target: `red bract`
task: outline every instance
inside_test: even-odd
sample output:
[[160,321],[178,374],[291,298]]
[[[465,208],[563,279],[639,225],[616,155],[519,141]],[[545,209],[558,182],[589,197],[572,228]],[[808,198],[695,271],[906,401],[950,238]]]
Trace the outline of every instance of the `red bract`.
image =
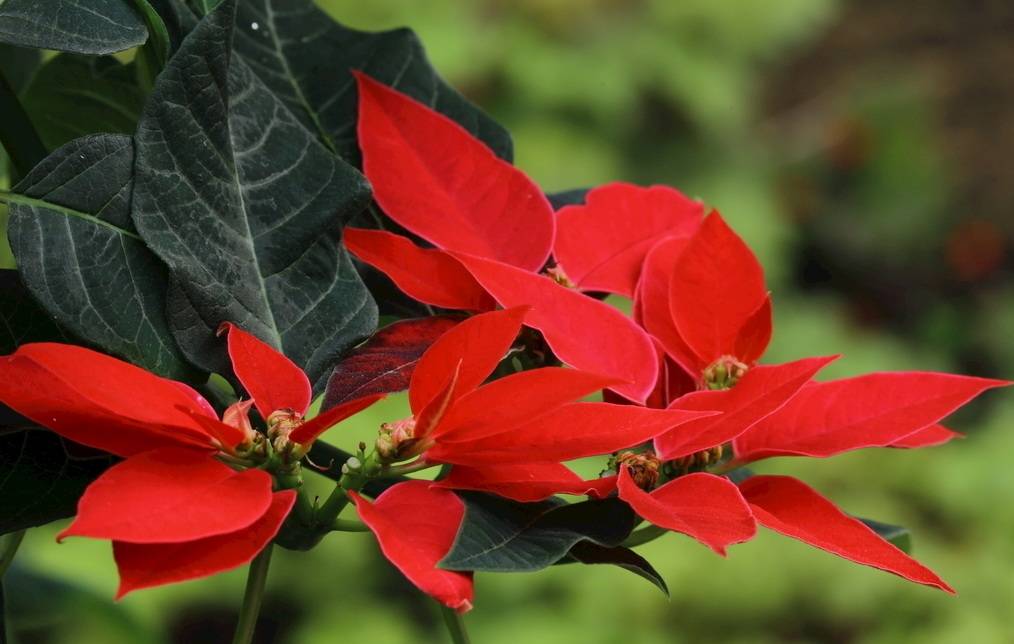
[[557,494],[604,498],[616,488],[616,476],[589,480],[584,480],[562,463],[532,463],[527,464],[489,465],[479,467],[455,466],[448,475],[433,485],[451,489],[485,491],[519,502],[541,501]]
[[664,431],[694,419],[712,414],[707,411],[659,410],[604,403],[573,402],[614,383],[616,379],[571,369],[550,367],[513,374],[481,386],[510,348],[528,311],[522,307],[477,315],[457,325],[433,344],[421,358],[413,374],[408,393],[413,419],[389,425],[391,457],[401,459],[420,454],[428,461],[467,465],[557,462],[614,451],[644,442]]
[[[808,385],[783,407],[752,427],[733,441],[736,460],[743,462],[784,455],[827,457],[846,451],[870,447],[907,446],[923,446],[946,442],[955,433],[933,425],[987,389],[1011,384],[1003,381],[927,372],[872,373],[858,377]],[[928,432],[919,437],[913,435],[928,428]],[[912,435],[912,442],[903,442]]]
[[[235,404],[220,421],[208,401],[187,385],[158,377],[135,366],[81,347],[55,344],[28,344],[0,360],[0,401],[39,424],[70,439],[124,457],[89,486],[81,498],[75,520],[59,537],[78,536],[112,540],[121,577],[119,596],[138,588],[201,577],[236,567],[250,561],[277,533],[295,498],[291,491],[272,492],[272,476],[259,469],[234,470],[216,458],[221,451],[238,460],[257,438],[246,416],[250,401]],[[280,411],[296,428],[288,437],[295,443],[310,443],[317,434],[378,397],[356,400],[302,424],[302,419],[310,400],[310,387],[305,375],[292,362],[252,336],[226,324],[230,354],[236,374],[264,416]]]
[[633,297],[647,253],[659,239],[668,237],[689,238],[699,227],[706,209],[704,205],[667,186],[641,187],[624,183],[612,183],[592,189],[586,196],[585,204],[564,207],[557,214],[557,232],[552,254],[567,277],[580,290],[602,291]]
[[620,469],[618,484],[619,497],[625,501],[642,517],[657,526],[693,537],[724,557],[728,545],[749,541],[756,534],[756,525],[749,506],[736,486],[725,478],[706,473],[693,473],[672,480],[649,493],[644,491],[632,479],[626,466]]
[[436,488],[429,481],[408,481],[396,485],[383,492],[373,504],[354,492],[349,492],[360,517],[376,536],[383,553],[413,584],[442,603],[460,612],[470,611],[474,592],[472,574],[439,569],[435,566],[450,550],[464,514],[464,503],[448,490]]
[[[373,185],[377,201],[392,219],[438,248],[420,249],[409,240],[383,231],[346,230],[346,244],[352,253],[385,273],[409,295],[428,304],[476,311],[490,308],[490,298],[506,308],[527,304],[534,307],[527,323],[540,330],[558,358],[575,368],[615,376],[624,381],[613,388],[630,399],[643,401],[654,385],[658,368],[652,345],[642,330],[610,306],[565,287],[541,274],[553,242],[554,216],[546,198],[523,173],[495,157],[492,152],[453,121],[406,96],[359,74],[359,137],[364,159],[364,170]],[[637,262],[635,253],[624,260],[627,272],[631,262]]]
[[782,476],[755,476],[743,482],[739,487],[752,508],[757,521],[768,528],[855,562],[881,569],[917,583],[928,585],[953,593],[953,589],[933,572],[882,538],[860,521],[845,514],[811,488],[794,478]]
[[406,228],[440,248],[492,258],[529,271],[539,271],[547,260],[553,241],[555,225],[551,206],[539,188],[522,173],[508,163],[496,157],[490,149],[449,118],[361,73],[355,73],[359,95],[358,138],[363,156],[363,168],[373,187],[375,199],[387,215]]

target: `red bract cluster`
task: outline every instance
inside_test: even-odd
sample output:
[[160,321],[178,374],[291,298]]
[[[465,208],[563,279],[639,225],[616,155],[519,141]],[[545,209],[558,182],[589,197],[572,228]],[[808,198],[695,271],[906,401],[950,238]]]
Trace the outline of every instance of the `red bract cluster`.
[[[758,524],[860,563],[887,570],[916,582],[951,590],[940,578],[799,481],[783,476],[750,476],[738,485],[723,475],[748,462],[779,455],[827,456],[865,447],[919,447],[941,444],[956,435],[938,422],[983,391],[1009,382],[925,372],[883,373],[830,382],[813,382],[817,372],[836,357],[813,357],[775,365],[758,364],[772,337],[772,303],[759,261],[718,213],[670,188],[611,184],[589,191],[584,205],[566,207],[554,215],[535,185],[454,122],[360,73],[359,137],[366,173],[385,214],[432,248],[388,231],[348,229],[345,243],[356,256],[387,274],[407,294],[430,305],[476,312],[502,307],[530,306],[523,323],[540,332],[557,359],[578,369],[568,376],[576,396],[604,387],[606,398],[636,408],[717,412],[656,432],[645,424],[625,431],[627,447],[650,441],[652,446],[615,453],[618,476],[584,482],[560,461],[595,452],[578,447],[596,428],[566,405],[526,423],[552,395],[540,370],[510,376],[478,389],[468,412],[448,411],[443,438],[434,435],[427,456],[456,466],[428,491],[411,482],[415,506],[443,507],[448,521],[460,520],[460,503],[446,488],[482,490],[520,501],[535,501],[561,492],[604,496],[614,491],[645,519],[662,528],[688,534],[718,552],[754,536]],[[385,506],[403,508],[398,485],[373,504],[359,500],[360,513],[378,534],[385,553],[422,588],[448,602],[447,588],[467,588],[460,574],[432,567],[451,546],[453,530],[427,541],[426,566],[418,567],[410,530],[379,520]],[[469,348],[445,358],[439,374],[427,368],[428,396],[413,396],[413,410],[421,415],[424,400],[451,400]],[[633,298],[633,319],[582,291],[612,293]],[[557,431],[569,449],[543,449],[531,440]],[[566,417],[583,428],[577,437],[563,431]],[[472,596],[459,593],[449,604],[461,608]],[[423,524],[437,514],[417,510]],[[592,441],[599,453],[617,452]]]
[[[460,612],[473,605],[473,573],[438,566],[454,547],[467,511],[456,491],[479,491],[527,504],[563,494],[601,499],[662,529],[691,536],[719,554],[756,534],[758,524],[848,559],[949,591],[942,579],[800,481],[784,476],[755,476],[742,466],[772,456],[824,457],[868,447],[915,448],[945,443],[957,434],[939,424],[950,413],[1001,381],[926,372],[879,373],[818,383],[813,378],[836,357],[808,357],[781,364],[759,364],[772,337],[772,300],[758,259],[718,213],[670,188],[611,184],[590,191],[584,203],[554,212],[538,186],[447,117],[359,73],[359,139],[365,172],[385,214],[416,238],[369,229],[346,229],[344,242],[356,256],[387,274],[407,295],[427,304],[471,313],[418,327],[390,327],[374,348],[362,347],[332,378],[351,385],[328,400],[341,403],[307,420],[313,394],[305,373],[277,350],[226,322],[222,328],[238,389],[249,396],[218,413],[196,390],[87,349],[57,344],[28,344],[0,360],[0,401],[62,436],[124,458],[95,481],[80,500],[77,517],[61,535],[111,540],[121,577],[120,596],[134,589],[209,575],[248,562],[283,531],[279,541],[299,548],[343,524],[338,515],[350,500],[388,558],[420,589]],[[337,488],[322,505],[305,497],[299,467],[322,432],[407,384],[410,417],[382,424],[372,452],[364,444],[342,466]],[[399,480],[371,500],[369,481],[397,477],[436,465],[444,467],[437,480]],[[586,481],[567,466],[569,460],[608,455],[609,473]],[[597,297],[603,292],[633,299],[631,317]],[[401,332],[410,336],[402,355],[391,354]],[[372,375],[356,379],[355,366]],[[383,354],[383,365],[367,364]]]
[[[275,490],[272,475],[251,465],[265,454],[263,436],[253,430],[247,412],[251,401],[234,404],[220,419],[206,399],[186,384],[161,378],[132,365],[78,346],[45,343],[24,345],[13,354],[0,359],[0,400],[19,413],[67,438],[124,458],[90,485],[79,502],[77,518],[59,537],[79,536],[111,540],[121,582],[118,597],[137,589],[206,576],[247,563],[274,538],[297,498],[294,490]],[[234,371],[265,418],[281,413],[290,423],[287,445],[311,442],[316,435],[374,400],[377,396],[349,403],[304,423],[301,417],[310,403],[310,387],[305,375],[291,361],[257,339],[237,329],[226,327]]]

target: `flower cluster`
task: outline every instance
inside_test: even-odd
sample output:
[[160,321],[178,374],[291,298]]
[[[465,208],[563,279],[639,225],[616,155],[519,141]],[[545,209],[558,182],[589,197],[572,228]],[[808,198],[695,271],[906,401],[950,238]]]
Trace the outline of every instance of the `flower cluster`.
[[[560,494],[619,499],[658,530],[686,534],[720,554],[757,534],[757,524],[848,559],[949,591],[945,581],[802,482],[786,476],[753,475],[742,466],[772,456],[824,457],[869,447],[911,448],[938,445],[957,435],[938,423],[956,409],[1002,381],[927,372],[896,372],[816,382],[817,373],[835,357],[808,357],[782,364],[759,364],[772,337],[772,303],[758,259],[718,213],[670,188],[611,184],[591,190],[583,203],[554,211],[538,186],[451,120],[363,74],[357,74],[362,165],[383,213],[408,233],[346,228],[345,244],[359,259],[385,273],[405,294],[425,304],[471,314],[441,334],[420,356],[407,383],[411,416],[383,424],[373,446],[363,445],[343,465],[334,493],[322,503],[307,497],[302,480],[308,453],[321,433],[380,399],[384,392],[357,396],[310,418],[312,387],[301,369],[264,342],[227,322],[222,327],[237,391],[247,396],[218,413],[197,390],[88,349],[59,344],[28,344],[0,360],[0,401],[55,433],[123,458],[87,488],[72,524],[61,535],[111,540],[121,580],[120,596],[135,589],[201,577],[244,564],[287,530],[319,536],[340,526],[339,513],[351,502],[387,557],[420,589],[460,612],[473,605],[473,574],[438,567],[454,544],[466,512],[458,491],[480,491],[527,504]],[[599,479],[583,480],[565,463],[596,455],[608,459],[610,470]],[[631,316],[599,297],[602,292],[632,300]],[[401,479],[406,474],[441,465],[437,480]],[[368,484],[382,478],[394,483],[375,496]]]

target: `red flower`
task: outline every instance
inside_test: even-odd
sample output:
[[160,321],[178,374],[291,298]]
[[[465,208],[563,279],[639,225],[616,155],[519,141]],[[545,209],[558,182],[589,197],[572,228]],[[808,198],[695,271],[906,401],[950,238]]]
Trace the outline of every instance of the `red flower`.
[[[273,491],[272,475],[260,469],[235,469],[224,462],[239,463],[256,450],[263,437],[251,430],[246,413],[249,401],[232,406],[221,422],[208,402],[188,385],[161,378],[120,360],[77,346],[54,344],[28,344],[0,360],[0,400],[21,414],[67,438],[124,457],[89,486],[79,502],[77,517],[59,537],[80,536],[111,540],[121,580],[117,598],[136,589],[202,577],[245,564],[273,539],[296,499],[294,490]],[[252,336],[227,325],[229,350],[237,376],[264,417],[281,416],[288,422],[287,444],[297,448],[312,441],[321,432],[379,397],[354,401],[304,423],[302,419],[312,395],[306,376],[292,362]]]
[[[541,331],[550,347],[562,361],[582,370],[618,377],[610,387],[630,399],[643,401],[654,385],[658,369],[656,355],[648,336],[615,308],[556,283],[566,278],[556,271],[557,280],[541,273],[553,247],[556,222],[552,208],[537,186],[520,171],[495,156],[491,150],[450,119],[359,72],[359,137],[365,172],[373,187],[376,201],[391,219],[437,248],[421,249],[408,239],[385,231],[345,229],[345,243],[352,253],[387,274],[405,292],[419,301],[447,308],[486,311],[495,307],[532,306],[526,324]],[[619,278],[596,273],[593,266],[577,263],[574,270],[589,271],[588,289]],[[636,253],[624,257],[624,270],[637,261]]]
[[379,443],[388,462],[421,455],[424,461],[464,465],[468,467],[539,463],[553,463],[611,452],[647,441],[659,433],[712,413],[707,411],[659,410],[626,405],[576,401],[615,383],[617,379],[568,368],[548,367],[520,372],[483,384],[507,354],[529,310],[523,307],[480,314],[465,320],[441,336],[421,357],[413,373],[408,393],[413,417],[387,425]]
[[[912,580],[950,590],[938,577],[797,480],[785,477],[752,477],[738,488],[726,479],[701,472],[679,476],[649,493],[657,476],[643,477],[643,460],[654,459],[651,472],[662,469],[664,461],[677,466],[702,467],[720,457],[722,445],[731,441],[735,458],[726,468],[769,456],[787,455],[828,456],[852,449],[883,446],[914,447],[944,443],[956,434],[936,423],[986,389],[1009,384],[1000,381],[924,372],[882,373],[823,383],[810,383],[817,371],[834,358],[810,358],[780,365],[756,365],[771,339],[771,301],[764,283],[763,272],[752,252],[715,212],[687,237],[685,227],[673,235],[661,234],[646,256],[635,294],[635,316],[665,351],[660,380],[648,403],[673,409],[722,410],[722,415],[692,421],[654,438],[655,454],[620,456],[619,495],[641,515],[658,526],[691,535],[722,554],[726,546],[751,538],[755,520],[768,527],[854,561],[890,571]],[[628,208],[644,204],[644,189],[614,186],[609,194],[612,209],[622,210],[625,195]],[[591,261],[611,240],[585,238],[583,261]]]
[[424,462],[454,464],[451,475],[435,484],[428,482],[401,483],[391,488],[372,504],[352,494],[362,519],[375,531],[385,555],[422,589],[457,610],[470,606],[471,586],[461,574],[437,569],[433,565],[449,551],[461,517],[461,502],[445,488],[489,491],[520,500],[537,500],[558,493],[605,495],[613,489],[616,480],[582,481],[561,463],[566,460],[608,453],[643,443],[660,433],[712,412],[650,409],[631,405],[575,401],[615,383],[616,379],[567,368],[549,367],[521,372],[482,384],[509,352],[528,310],[523,307],[480,314],[465,320],[441,336],[420,358],[410,381],[409,400],[413,417],[386,425],[378,444],[378,452],[389,463],[417,456]]

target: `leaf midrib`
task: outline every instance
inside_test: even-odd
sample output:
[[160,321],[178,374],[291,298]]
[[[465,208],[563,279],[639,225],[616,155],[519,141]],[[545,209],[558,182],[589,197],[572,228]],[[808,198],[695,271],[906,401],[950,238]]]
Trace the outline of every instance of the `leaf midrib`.
[[105,221],[96,216],[50,202],[43,199],[6,191],[0,190],[0,202],[5,202],[9,204],[15,204],[51,210],[70,217],[74,217],[111,230],[123,236],[142,242],[141,236]]

